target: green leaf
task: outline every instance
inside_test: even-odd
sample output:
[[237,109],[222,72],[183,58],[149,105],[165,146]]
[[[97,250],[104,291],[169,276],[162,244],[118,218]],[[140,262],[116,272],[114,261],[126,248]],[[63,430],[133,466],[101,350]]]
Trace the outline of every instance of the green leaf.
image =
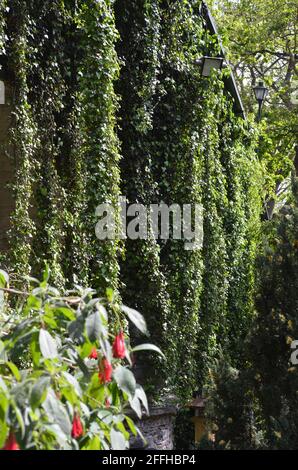
[[124,436],[121,432],[116,430],[113,427],[110,433],[111,442],[111,446],[113,450],[125,450],[127,446],[127,442]]
[[3,420],[1,420],[0,425],[0,447],[1,449],[4,445],[8,436],[8,430],[9,430],[5,421]]
[[126,393],[131,398],[134,396],[136,388],[136,381],[134,376],[132,372],[128,369],[120,365],[118,365],[118,366],[114,371],[114,377],[117,384],[120,389]]
[[142,344],[134,347],[132,350],[132,352],[145,351],[143,350],[150,351],[148,350],[156,352],[165,359],[165,356],[160,349],[156,346],[152,344],[146,343],[147,344]]
[[[128,431],[126,429],[122,421],[120,421],[115,424],[115,425],[118,430],[122,433],[125,438],[126,441],[128,441],[130,437],[130,435]],[[115,423],[115,420],[114,421]]]
[[1,390],[1,389],[5,392],[7,393],[8,391],[7,385],[6,384],[1,376],[0,377],[0,392]]
[[44,358],[49,359],[53,359],[57,357],[58,357],[57,345],[55,340],[46,330],[42,328],[40,331],[39,336],[39,343],[41,352]]
[[[0,390],[0,423],[1,423],[5,422],[7,417],[6,415],[9,405],[9,398],[5,392],[4,394],[4,390]],[[1,428],[1,424],[0,424],[0,428]]]
[[35,409],[46,399],[47,389],[50,385],[51,379],[49,376],[42,376],[37,380],[32,389],[30,399],[30,404],[33,409]]
[[143,388],[139,385],[137,385],[136,390],[135,396],[141,401],[147,413],[148,415],[149,413],[149,409],[147,397],[145,392]]
[[81,410],[83,415],[85,415],[86,419],[89,419],[90,417],[90,411],[88,407],[85,403],[81,402],[80,403]]
[[68,326],[68,331],[71,338],[80,342],[80,343],[84,341],[84,335],[83,337],[84,329],[84,320],[82,316],[81,316],[77,318],[77,320],[71,322]]
[[107,421],[107,417],[108,419],[108,421],[111,422],[113,418],[112,413],[111,411],[102,409],[104,410],[98,410],[97,417],[102,421]]
[[57,424],[66,435],[70,437],[71,429],[71,423],[68,415],[63,405],[57,398],[53,390],[49,390],[47,397],[42,406],[48,415],[49,419],[53,424]]
[[50,269],[48,263],[45,263],[45,268],[43,274],[43,280],[42,284],[43,286],[47,285],[48,280],[49,282],[50,274]]
[[5,350],[5,346],[4,341],[3,343],[0,339],[0,360],[2,361],[6,361],[7,359],[7,355]]
[[107,288],[106,291],[106,296],[108,300],[110,303],[113,302],[114,292],[112,288]]
[[54,318],[53,316],[53,312],[48,310],[44,315],[43,318],[44,324],[45,322],[46,327],[49,327],[51,329],[56,329],[57,327],[57,323]]
[[63,371],[62,374],[69,383],[75,390],[78,396],[81,397],[82,397],[82,391],[80,386],[76,378],[72,375],[67,372]]
[[9,277],[8,273],[7,273],[4,271],[0,269],[0,288],[4,288],[8,286],[9,282]]
[[24,437],[25,431],[25,425],[21,411],[16,404],[12,401],[12,406],[15,412],[15,415],[17,420],[20,427],[21,433],[22,433],[22,437]]
[[148,333],[146,322],[143,316],[137,311],[123,305],[122,304],[121,309],[128,317],[131,322],[143,333],[147,335]]
[[142,416],[142,414],[141,403],[136,395],[132,398],[129,398],[129,402],[131,407],[138,417],[140,420]]
[[17,381],[21,381],[21,375],[18,369],[14,363],[10,362],[6,362],[6,364],[10,369]]
[[39,331],[38,333],[37,331],[33,333],[31,337],[30,349],[34,365],[38,368],[41,356],[41,354],[39,344]]
[[96,311],[86,318],[86,328],[88,337],[91,342],[93,342],[99,339],[101,333],[102,327],[100,315],[98,311]]
[[41,299],[38,298],[32,295],[30,295],[27,300],[27,308],[29,309],[38,310],[40,309],[42,304]]
[[74,312],[71,308],[65,307],[57,307],[59,308],[54,308],[55,315],[56,314],[61,314],[67,318],[68,320],[73,321],[76,319],[75,313]]
[[83,447],[84,449],[89,450],[94,450],[92,451],[100,450],[101,448],[101,441],[99,437],[98,436],[94,436],[88,443],[89,444],[85,447]]
[[87,380],[90,376],[90,372],[88,368],[82,358],[78,355],[75,358],[76,363],[84,375]]
[[67,448],[69,451],[70,449],[68,445],[67,446],[68,436],[62,431],[61,427],[56,424],[45,424],[44,427],[46,429],[55,436],[55,437],[59,443],[59,447],[62,447],[63,449]]
[[134,436],[137,436],[137,430],[135,425],[132,419],[127,416],[125,418],[128,426],[130,430]]
[[108,316],[106,308],[100,304],[99,306],[98,304],[98,310],[100,314],[104,321],[105,319],[106,323],[108,320]]
[[100,338],[100,341],[99,341],[101,349],[105,357],[110,361],[111,361],[112,355],[112,349],[109,341],[104,338]]
[[[98,379],[98,372],[97,372],[92,375],[91,380],[89,380],[88,391],[87,389],[88,397],[91,397],[99,402],[103,402],[104,400],[105,389],[102,385]],[[94,400],[90,400],[90,403],[94,405]]]

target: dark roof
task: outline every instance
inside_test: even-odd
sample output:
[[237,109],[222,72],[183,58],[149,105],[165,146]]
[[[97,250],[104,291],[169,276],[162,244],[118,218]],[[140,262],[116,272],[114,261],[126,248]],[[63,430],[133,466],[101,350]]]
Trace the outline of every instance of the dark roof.
[[[239,91],[236,82],[233,72],[230,67],[230,76],[224,79],[226,88],[230,93],[234,100],[234,105],[235,113],[241,115],[245,120],[245,112]],[[223,46],[221,40],[215,21],[208,7],[204,1],[202,3],[202,14],[205,18],[207,27],[211,34],[217,36],[221,50],[221,56],[225,58],[225,60],[229,67],[229,64],[226,58],[226,54]]]
[[192,400],[188,405],[191,408],[199,408],[204,409],[205,407],[206,399],[205,399],[200,396],[198,396]]

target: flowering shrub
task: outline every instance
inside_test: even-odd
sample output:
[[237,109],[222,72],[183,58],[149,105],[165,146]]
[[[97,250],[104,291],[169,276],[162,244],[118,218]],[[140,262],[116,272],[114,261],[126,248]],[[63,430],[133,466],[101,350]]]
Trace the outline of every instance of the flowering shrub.
[[[78,450],[121,449],[128,448],[130,436],[140,433],[126,411],[131,407],[140,419],[144,410],[148,411],[146,394],[131,372],[131,354],[144,349],[161,353],[155,345],[145,344],[132,348],[127,334],[123,332],[123,317],[127,317],[142,333],[147,334],[145,319],[138,312],[117,303],[111,290],[107,290],[107,299],[94,298],[95,291],[77,286],[63,298],[57,289],[48,284],[49,274],[47,269],[41,282],[31,278],[31,288],[26,292],[20,292],[9,288],[8,274],[0,270],[0,444],[0,448],[8,450],[45,449],[49,450],[70,449]],[[5,307],[4,299],[5,291],[18,297],[14,307]],[[113,319],[113,329],[109,323],[109,317]]]

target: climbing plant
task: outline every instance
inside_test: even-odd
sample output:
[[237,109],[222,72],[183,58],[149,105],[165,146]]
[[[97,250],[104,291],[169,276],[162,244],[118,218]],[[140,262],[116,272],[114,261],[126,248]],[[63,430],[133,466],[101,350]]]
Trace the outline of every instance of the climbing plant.
[[16,272],[30,272],[30,267],[38,271],[45,256],[55,274],[56,282],[61,286],[71,281],[74,274],[84,281],[90,281],[103,290],[108,286],[117,288],[117,241],[99,242],[95,236],[95,208],[102,202],[111,202],[116,206],[118,193],[119,177],[118,161],[119,157],[117,137],[115,131],[115,111],[118,102],[112,88],[118,73],[118,61],[114,47],[117,36],[114,24],[112,2],[79,1],[49,2],[29,1],[25,2],[11,1],[7,12],[6,31],[8,38],[8,67],[13,77],[16,91],[13,114],[15,121],[12,133],[17,165],[14,187],[16,209],[12,217],[10,258]]
[[[126,198],[128,203],[140,203],[147,206],[158,202],[158,183],[153,172],[154,159],[156,158],[150,147],[154,136],[154,108],[156,104],[156,90],[159,72],[160,28],[160,17],[159,2],[139,1],[126,2],[122,0],[118,0],[115,5],[117,27],[120,34],[120,40],[117,47],[119,58],[123,63],[121,76],[117,89],[121,97],[121,107],[119,115],[121,129],[119,134],[121,142],[122,159],[121,164],[122,183],[121,192]],[[159,344],[165,346],[167,336],[167,326],[171,319],[169,315],[169,301],[165,278],[161,270],[160,257],[160,248],[156,240],[149,236],[147,240],[127,240],[125,246],[125,257],[121,265],[121,279],[124,285],[121,291],[125,302],[133,301],[137,309],[144,311],[151,331]],[[156,381],[160,383],[159,364],[153,363],[150,368],[150,381],[154,377]],[[161,385],[166,385],[162,379]]]
[[208,415],[216,431],[216,445],[220,448],[242,449],[246,448],[281,449],[295,449],[297,445],[297,352],[296,344],[297,332],[297,253],[298,244],[297,237],[298,214],[297,209],[297,178],[293,178],[291,198],[279,213],[275,215],[272,221],[266,223],[263,228],[261,249],[257,258],[257,287],[256,304],[257,314],[245,339],[239,338],[239,348],[246,360],[241,369],[233,367],[223,356],[210,373]]
[[0,46],[1,54],[4,54],[5,52],[5,44],[6,40],[5,33],[5,13],[7,9],[7,2],[4,0],[2,0],[0,4]]
[[[224,90],[222,76],[218,74],[209,79],[202,79],[196,60],[202,55],[218,51],[218,43],[207,31],[201,13],[200,2],[155,2],[149,9],[147,1],[135,5],[117,1],[116,18],[121,40],[117,50],[124,64],[119,87],[122,98],[121,122],[122,126],[120,137],[122,142],[124,186],[130,202],[159,202],[183,204],[192,203],[202,204],[205,210],[203,251],[185,251],[183,241],[173,240],[166,243],[151,241],[127,242],[127,258],[123,263],[124,297],[132,298],[134,286],[141,286],[140,299],[142,309],[155,327],[150,328],[157,333],[156,340],[165,344],[170,367],[168,385],[175,383],[175,391],[186,395],[204,381],[206,371],[216,356],[220,345],[237,360],[231,345],[236,337],[244,333],[252,316],[253,262],[257,237],[259,202],[259,177],[258,164],[253,153],[254,143],[252,126],[234,115],[231,100]],[[149,245],[158,254],[155,270],[165,281],[162,293],[167,305],[156,305],[156,297],[149,302],[148,268],[153,259],[139,249]],[[147,55],[152,58],[148,65]],[[159,43],[157,58],[155,52]]]
[[100,288],[109,286],[116,289],[118,284],[118,264],[117,260],[118,248],[118,240],[106,240],[102,243],[94,237],[94,229],[96,221],[95,214],[96,207],[101,203],[111,203],[116,210],[118,204],[120,171],[119,170],[119,149],[118,140],[115,132],[116,120],[117,98],[114,91],[114,83],[118,76],[119,70],[118,61],[114,46],[118,36],[114,22],[113,1],[82,1],[77,20],[82,30],[80,41],[81,50],[84,57],[79,73],[79,83],[82,112],[81,126],[83,138],[83,147],[82,145],[86,186],[86,213],[83,219],[84,226],[87,236],[86,252],[89,265],[91,282]]
[[25,2],[14,1],[11,5],[13,13],[9,10],[9,16],[7,20],[8,26],[11,24],[11,29],[7,46],[8,62],[14,73],[15,85],[16,85],[14,113],[13,112],[14,126],[11,134],[11,138],[14,148],[16,170],[14,183],[15,203],[15,210],[12,216],[10,236],[11,240],[11,248],[10,257],[16,273],[19,274],[23,271],[28,274],[30,270],[31,238],[34,232],[34,224],[30,216],[30,201],[32,197],[33,187],[33,169],[35,161],[34,157],[34,153],[36,146],[36,129],[32,115],[32,109],[28,99],[27,69],[28,65],[26,60],[27,42],[27,36],[29,25],[29,20]]
[[[202,163],[198,149],[201,137],[199,132],[200,122],[200,112],[202,107],[200,70],[195,64],[198,51],[196,43],[202,35],[203,30],[197,8],[192,9],[192,4],[175,2],[169,7],[161,6],[162,23],[161,36],[162,45],[161,66],[158,87],[158,101],[154,116],[155,136],[151,144],[152,152],[155,156],[154,167],[154,174],[159,187],[158,192],[159,200],[169,205],[178,204],[181,210],[184,204],[191,204],[194,211],[195,204],[202,204]],[[199,329],[199,311],[201,287],[202,259],[200,250],[185,250],[185,240],[172,240],[161,244],[161,256],[162,270],[167,281],[170,300],[170,315],[168,323],[168,340],[167,349],[170,368],[171,385],[175,384],[176,393],[186,396],[196,387],[196,365],[195,354]]]
[[[171,392],[185,397],[204,384],[206,373],[221,349],[237,364],[242,361],[235,340],[247,330],[253,314],[254,260],[258,230],[260,171],[254,151],[255,142],[253,125],[236,114],[231,96],[224,86],[229,70],[214,72],[210,78],[202,77],[198,60],[202,55],[219,54],[218,38],[209,33],[199,0],[182,1],[68,0],[63,1],[8,0],[6,8],[3,2],[1,19],[6,39],[7,66],[14,78],[15,97],[11,138],[15,151],[16,173],[13,188],[16,205],[11,221],[9,259],[6,264],[15,274],[39,272],[43,258],[48,260],[58,287],[69,286],[76,277],[83,284],[90,284],[102,294],[110,286],[129,304],[141,311],[146,318],[155,343],[166,353],[167,361],[162,363],[156,355],[150,362],[147,375],[165,395]],[[95,235],[96,207],[101,203],[110,203],[115,209],[119,223],[118,197],[121,193],[129,204],[190,204],[204,207],[204,243],[201,249],[185,250],[184,240],[157,241],[150,233],[146,240],[98,240]]]

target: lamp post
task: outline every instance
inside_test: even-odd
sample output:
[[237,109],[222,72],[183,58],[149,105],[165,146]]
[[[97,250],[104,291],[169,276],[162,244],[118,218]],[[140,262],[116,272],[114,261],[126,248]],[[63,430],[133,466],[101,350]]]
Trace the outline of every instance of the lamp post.
[[257,100],[259,105],[257,121],[259,122],[261,121],[262,109],[264,101],[268,93],[268,88],[263,85],[265,84],[261,81],[253,88],[256,99]]

